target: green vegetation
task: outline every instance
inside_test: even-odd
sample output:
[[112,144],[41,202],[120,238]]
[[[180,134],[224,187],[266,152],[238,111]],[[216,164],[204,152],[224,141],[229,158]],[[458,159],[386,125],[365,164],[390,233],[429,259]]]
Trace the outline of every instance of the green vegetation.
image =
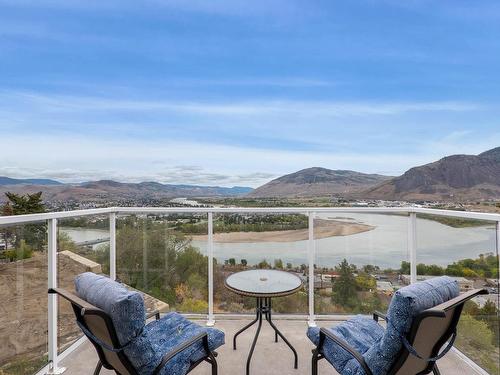
[[58,224],[63,227],[70,227],[92,229],[105,229],[105,230],[109,229],[109,218],[97,218],[93,217],[92,219],[85,217],[80,217],[76,218],[66,218]]
[[482,220],[470,219],[466,219],[462,218],[441,216],[428,214],[418,214],[418,217],[423,219],[435,221],[448,226],[456,228],[461,228],[474,227],[485,226],[495,224]]
[[[386,303],[385,299],[376,292],[376,279],[361,269],[358,270],[354,264],[349,264],[345,258],[335,269],[337,276],[332,283],[332,291],[331,302],[336,308],[336,312],[363,313],[370,313],[383,307]],[[370,266],[366,266],[362,268],[370,268]]]
[[336,267],[336,271],[338,272],[339,276],[333,284],[332,303],[340,305],[344,307],[352,308],[356,306],[357,299],[356,290],[356,280],[353,274],[355,270],[355,266],[349,264],[345,258],[340,265]]
[[11,262],[24,259],[28,259],[32,257],[33,252],[32,248],[28,245],[27,244],[25,240],[21,240],[18,248],[14,249],[7,250],[0,254],[0,259],[7,259]]
[[[46,224],[24,224],[0,229],[0,234],[2,235],[8,249],[9,243],[13,242],[16,249],[20,249],[20,245],[22,240],[34,250],[43,250],[46,243]],[[5,194],[8,199],[7,203],[1,209],[3,215],[19,215],[45,212],[45,208],[42,202],[41,192],[32,194],[22,195],[7,192]]]
[[[447,266],[446,268],[436,265],[417,264],[417,274],[422,275],[440,276],[443,275],[462,277],[498,278],[498,256],[492,253],[485,254],[480,254],[478,259],[464,259]],[[410,275],[410,262],[402,261],[400,272],[403,274]]]
[[335,207],[340,205],[339,202],[333,202],[331,197],[301,198],[239,198],[216,198],[198,199],[199,203],[210,205],[239,206],[237,207]]
[[[254,215],[248,216],[237,214],[221,215],[216,217],[213,223],[214,227],[214,232],[218,233],[241,232],[255,232],[272,231],[289,230],[304,229],[308,228],[308,220],[306,216],[297,214],[277,215]],[[207,222],[196,218],[190,218],[187,222],[180,220],[175,224],[175,230],[187,234],[207,234],[208,230],[208,226]]]
[[4,366],[0,367],[0,375],[32,375],[38,371],[48,363],[48,359],[47,355],[43,355],[36,358],[20,358],[13,362],[9,363]]
[[[207,277],[208,261],[207,257],[201,254],[198,249],[192,246],[189,239],[182,234],[168,230],[166,223],[156,223],[151,220],[130,217],[120,221],[117,230],[117,274],[120,280],[130,286],[141,290],[176,307],[181,311],[200,312],[206,312],[207,290]],[[104,254],[100,264],[109,262],[108,249],[100,254]]]
[[491,374],[498,374],[500,371],[500,366],[498,360],[500,353],[499,349],[500,337],[500,312],[492,301],[487,301],[481,309],[476,303],[469,301],[466,305],[462,314],[458,327],[458,337],[454,345]]

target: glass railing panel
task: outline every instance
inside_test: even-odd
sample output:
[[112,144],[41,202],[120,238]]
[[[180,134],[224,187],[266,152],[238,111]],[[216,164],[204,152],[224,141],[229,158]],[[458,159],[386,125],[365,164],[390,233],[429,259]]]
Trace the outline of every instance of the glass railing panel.
[[207,214],[159,214],[155,215],[135,215],[119,216],[117,220],[116,242],[117,278],[126,284],[147,294],[146,303],[147,307],[190,313],[199,313],[206,314],[208,310],[208,260],[206,251],[207,247]]
[[[58,220],[57,235],[57,262],[58,286],[74,293],[74,280],[77,275],[87,271],[109,276],[109,246],[110,242],[109,215],[99,215],[97,216],[87,216],[75,218],[67,218]],[[58,310],[58,352],[62,352],[83,335],[76,323],[73,311],[69,302],[59,297]]]
[[490,291],[488,295],[476,297],[465,305],[458,327],[458,336],[454,346],[491,374],[498,374],[500,370],[499,342],[500,338],[499,324],[498,251],[495,223],[484,221],[439,216],[423,215],[417,215],[417,279],[421,280],[442,275],[447,275],[456,279],[459,285],[461,293],[477,288],[484,288]]
[[2,302],[0,306],[0,374],[12,375],[33,374],[47,364],[48,337],[47,330],[47,243],[46,223],[0,227],[0,298]]
[[308,261],[307,255],[308,219],[306,215],[298,214],[251,214],[230,213],[214,215],[214,257],[216,261],[214,269],[214,313],[244,313],[253,314],[255,310],[255,298],[242,297],[227,289],[224,285],[225,279],[233,273],[240,271],[260,268],[281,270],[297,275],[303,282],[304,288],[287,297],[273,298],[273,309],[275,313],[292,314],[308,314],[308,299],[305,266]]
[[315,267],[315,311],[316,315],[327,314],[367,314],[377,310],[386,310],[394,292],[402,286],[401,273],[409,259],[407,247],[408,219],[407,215],[343,213],[318,213],[314,219],[316,256]]

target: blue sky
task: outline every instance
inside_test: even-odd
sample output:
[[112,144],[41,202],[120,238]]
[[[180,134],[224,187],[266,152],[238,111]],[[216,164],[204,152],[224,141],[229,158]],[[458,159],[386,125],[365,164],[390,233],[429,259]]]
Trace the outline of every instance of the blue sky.
[[341,1],[146,0],[141,2],[121,0],[98,1],[82,0],[0,0],[0,174],[15,177],[48,177],[70,182],[107,178],[123,181],[153,180],[168,183],[257,186],[277,176],[311,166],[398,175],[413,166],[423,164],[453,153],[478,153],[500,144],[500,3],[496,1],[359,0]]

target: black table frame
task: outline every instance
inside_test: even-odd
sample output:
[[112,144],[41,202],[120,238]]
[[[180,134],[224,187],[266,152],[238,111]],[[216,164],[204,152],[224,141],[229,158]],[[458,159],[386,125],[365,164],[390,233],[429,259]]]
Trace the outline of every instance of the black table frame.
[[298,356],[296,350],[274,324],[272,321],[272,306],[271,297],[256,297],[256,318],[250,323],[238,331],[233,338],[233,350],[236,350],[236,337],[258,322],[257,330],[247,359],[246,368],[246,374],[250,375],[250,365],[252,357],[260,332],[262,326],[263,318],[268,322],[275,332],[275,342],[278,342],[278,335],[292,351],[294,355],[294,368],[298,369]]

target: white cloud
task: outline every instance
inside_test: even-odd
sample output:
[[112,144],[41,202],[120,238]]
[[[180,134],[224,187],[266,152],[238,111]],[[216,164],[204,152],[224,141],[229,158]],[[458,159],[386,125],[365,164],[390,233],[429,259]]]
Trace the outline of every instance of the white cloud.
[[[474,126],[461,127],[444,135],[439,129],[440,121],[477,119],[489,106],[474,103],[449,101],[421,102],[360,102],[271,100],[267,101],[180,101],[164,99],[136,100],[130,98],[62,95],[41,95],[37,93],[4,91],[0,95],[0,138],[10,140],[2,143],[0,159],[0,174],[16,177],[48,177],[73,182],[110,178],[122,181],[141,181],[152,180],[167,183],[183,183],[226,186],[239,185],[257,186],[277,176],[313,166],[397,175],[413,166],[430,162],[447,155],[460,152],[477,153],[500,144],[500,134],[489,131],[488,136],[474,132]],[[419,122],[426,123],[427,133],[423,135],[417,132]]]
[[[140,181],[153,180],[166,183],[186,183],[230,186],[235,185],[243,185],[258,186],[277,176],[312,166],[358,170],[364,172],[380,172],[390,166],[395,170],[402,170],[425,158],[402,154],[398,155],[378,153],[374,154],[336,154],[324,152],[263,149],[191,142],[119,141],[106,141],[95,139],[58,136],[32,138],[28,136],[11,136],[11,142],[3,146],[2,164],[8,166],[0,169],[3,174],[19,177],[49,177],[71,182],[109,178],[125,181]],[[184,167],[179,162],[187,163]]]
[[165,100],[138,100],[101,97],[94,97],[59,95],[45,95],[29,92],[4,92],[0,96],[4,103],[23,103],[43,112],[122,111],[125,112],[143,112],[200,114],[205,115],[242,115],[249,116],[277,115],[326,116],[330,117],[349,116],[394,115],[415,112],[463,112],[481,110],[484,106],[476,103],[452,101],[420,102],[388,102],[366,101],[312,101],[280,100],[272,99],[264,101],[187,101]]

